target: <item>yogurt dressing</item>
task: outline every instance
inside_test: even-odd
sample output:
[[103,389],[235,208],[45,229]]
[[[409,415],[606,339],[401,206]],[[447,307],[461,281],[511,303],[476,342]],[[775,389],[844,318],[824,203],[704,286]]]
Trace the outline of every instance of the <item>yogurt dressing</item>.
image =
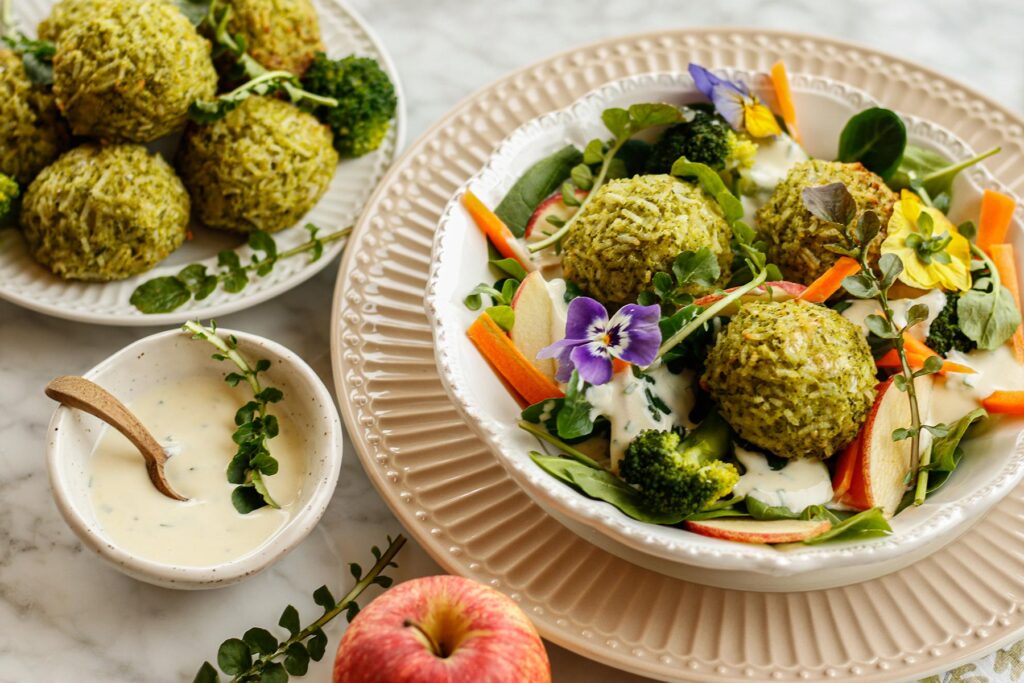
[[830,474],[826,464],[819,460],[802,458],[789,460],[784,467],[778,470],[772,470],[766,457],[759,453],[736,446],[735,455],[746,470],[733,489],[733,495],[751,497],[770,507],[785,507],[796,515],[811,506],[830,502],[833,496]]
[[[946,303],[946,296],[940,289],[934,289],[917,298],[911,299],[894,299],[889,302],[894,314],[894,322],[901,327],[906,324],[906,315],[911,306],[919,303],[927,305],[929,313],[925,321],[912,327],[909,331],[909,335],[923,342],[927,338],[931,324],[943,309]],[[878,301],[865,299],[851,300],[850,305],[840,315],[861,328],[864,334],[868,335],[868,328],[865,321],[868,316],[880,312]]]
[[[590,416],[593,421],[602,415],[610,421],[610,443],[611,471],[616,472],[630,442],[642,431],[650,429],[665,431],[677,426],[691,428],[696,426],[688,419],[696,398],[693,388],[694,373],[688,369],[676,375],[662,365],[646,374],[644,379],[635,377],[631,371],[621,371],[605,384],[588,388],[585,397],[592,407]],[[649,393],[658,399],[671,411],[667,414],[653,406]]]
[[777,185],[783,181],[791,168],[796,164],[808,160],[808,154],[787,134],[783,134],[759,142],[753,166],[739,171],[740,176],[748,183],[748,187],[741,197],[746,215],[752,217],[755,212],[769,200]]
[[277,414],[281,432],[268,442],[272,455],[279,461],[279,472],[264,479],[273,498],[282,506],[280,510],[266,507],[244,515],[237,512],[230,501],[234,486],[226,481],[225,470],[236,449],[232,439],[235,411],[251,398],[247,389],[229,387],[219,376],[193,376],[142,395],[129,406],[160,442],[173,447],[165,469],[169,482],[190,501],[180,503],[160,494],[148,479],[143,458],[122,434],[109,427],[102,435],[90,460],[89,488],[98,523],[113,543],[146,559],[184,566],[208,566],[239,558],[259,548],[292,517],[306,473],[302,439],[296,426],[285,414]]
[[999,390],[1014,391],[1024,390],[1024,366],[1017,361],[1010,346],[1005,344],[991,351],[976,350],[966,354],[956,351],[949,351],[948,360],[975,368],[976,374],[947,373],[945,377],[937,377],[933,388],[930,419],[935,423],[948,423],[956,420],[978,407],[982,399]]

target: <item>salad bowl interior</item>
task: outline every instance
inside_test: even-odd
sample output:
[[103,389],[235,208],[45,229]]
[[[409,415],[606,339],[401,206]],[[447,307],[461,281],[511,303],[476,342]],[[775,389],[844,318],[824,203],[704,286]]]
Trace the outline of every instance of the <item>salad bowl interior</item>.
[[[680,528],[643,523],[629,517],[607,503],[588,498],[542,471],[529,457],[530,450],[540,450],[540,441],[517,427],[520,408],[499,377],[467,338],[466,330],[480,312],[467,309],[463,299],[480,282],[494,280],[489,270],[487,242],[460,203],[468,188],[488,206],[496,206],[528,167],[569,143],[582,149],[591,138],[608,136],[600,120],[603,109],[643,102],[664,102],[679,105],[705,101],[688,74],[652,72],[612,82],[587,95],[569,107],[534,119],[515,131],[498,147],[484,167],[451,198],[436,232],[426,306],[434,331],[438,369],[452,401],[521,487],[550,514],[588,540],[632,562],[660,572],[708,584],[752,590],[808,590],[863,581],[904,567],[955,539],[1019,482],[1024,472],[1024,448],[1019,437],[1022,421],[1006,418],[992,424],[964,444],[966,456],[950,481],[920,506],[907,508],[891,519],[892,534],[884,538],[808,546],[786,547],[746,544],[697,535]],[[851,116],[877,104],[867,93],[834,80],[805,74],[792,74],[790,80],[805,150],[813,158],[836,159],[840,132]],[[984,188],[1007,191],[980,165],[956,176],[949,215],[954,223],[977,217]],[[956,160],[970,158],[974,152],[952,133],[925,120],[903,115],[909,142]],[[773,109],[775,95],[766,74],[735,69],[715,69],[721,77],[744,82]],[[1020,250],[1022,215],[1018,207],[1010,239]]]

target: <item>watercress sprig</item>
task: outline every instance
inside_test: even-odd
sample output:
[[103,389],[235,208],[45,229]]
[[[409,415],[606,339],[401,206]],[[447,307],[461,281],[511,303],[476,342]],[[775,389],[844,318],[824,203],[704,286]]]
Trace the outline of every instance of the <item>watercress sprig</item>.
[[941,358],[933,356],[925,360],[922,370],[911,369],[904,344],[904,333],[928,318],[929,312],[927,305],[919,303],[911,306],[906,313],[906,325],[898,325],[889,300],[889,290],[904,269],[900,258],[894,254],[883,254],[878,261],[878,275],[871,263],[868,246],[881,230],[881,223],[875,211],[865,211],[858,216],[856,202],[843,183],[833,183],[827,185],[805,188],[802,193],[803,204],[817,219],[835,224],[840,228],[842,243],[827,246],[828,250],[856,259],[861,267],[859,272],[843,280],[843,289],[855,298],[876,300],[883,315],[868,315],[865,322],[871,333],[882,339],[890,341],[900,360],[900,373],[894,376],[893,381],[897,389],[907,394],[911,416],[911,426],[898,428],[891,435],[895,441],[911,438],[911,462],[908,486],[917,480],[920,463],[920,432],[926,430],[938,437],[949,433],[945,425],[926,425],[922,423],[915,385],[916,378],[938,372],[942,365]]
[[[602,121],[614,137],[607,145],[600,139],[591,140],[586,147],[583,156],[583,162],[572,169],[570,176],[577,187],[588,190],[588,194],[580,201],[578,210],[556,231],[544,239],[531,244],[528,248],[532,254],[559,244],[608,177],[609,169],[617,154],[628,141],[639,133],[650,128],[678,123],[683,120],[683,114],[677,107],[666,104],[650,103],[631,105],[628,109],[608,108],[602,114]],[[601,163],[595,177],[588,164]],[[576,201],[571,193],[562,192],[572,201]]]
[[[364,576],[360,565],[351,562],[349,566],[356,583],[341,600],[336,601],[325,584],[312,593],[314,602],[325,610],[321,616],[304,628],[300,628],[299,613],[293,605],[287,605],[277,624],[288,631],[289,636],[280,641],[267,630],[259,627],[249,628],[242,637],[225,640],[218,649],[217,664],[221,671],[230,676],[231,683],[287,683],[290,676],[302,676],[307,673],[310,660],[320,661],[326,652],[327,637],[322,628],[344,611],[348,621],[354,619],[359,610],[357,600],[366,589],[373,585],[388,589],[394,581],[383,573],[386,569],[398,566],[393,560],[407,540],[402,534],[393,539],[388,536],[388,547],[382,552],[376,545],[371,549],[376,563]],[[194,683],[217,683],[222,680],[213,665],[206,660],[194,678]]]
[[218,350],[212,357],[218,361],[231,360],[241,372],[230,372],[225,377],[225,381],[233,387],[244,381],[251,388],[254,398],[239,408],[235,416],[236,429],[232,437],[238,448],[227,468],[227,480],[236,486],[231,495],[232,502],[238,513],[245,514],[265,506],[279,508],[266,487],[263,477],[277,474],[279,463],[271,455],[266,442],[278,435],[279,429],[277,418],[269,412],[269,404],[281,401],[284,392],[274,387],[260,385],[259,374],[270,368],[270,361],[262,359],[252,364],[237,351],[237,339],[233,336],[223,338],[217,334],[215,322],[208,329],[195,320],[183,324],[183,330],[193,333],[193,339],[207,341]]
[[145,281],[134,290],[130,298],[130,303],[143,313],[150,314],[171,312],[193,299],[202,300],[209,296],[220,286],[228,293],[239,293],[251,282],[252,276],[262,277],[270,273],[277,262],[306,252],[310,252],[310,263],[322,257],[324,244],[348,237],[353,229],[349,227],[319,237],[319,228],[307,223],[306,228],[311,236],[309,240],[293,248],[279,252],[272,236],[262,231],[255,231],[249,234],[248,245],[254,252],[249,263],[243,265],[237,252],[229,249],[218,253],[217,272],[209,273],[207,266],[201,263],[194,263],[185,267],[175,275],[161,276]]

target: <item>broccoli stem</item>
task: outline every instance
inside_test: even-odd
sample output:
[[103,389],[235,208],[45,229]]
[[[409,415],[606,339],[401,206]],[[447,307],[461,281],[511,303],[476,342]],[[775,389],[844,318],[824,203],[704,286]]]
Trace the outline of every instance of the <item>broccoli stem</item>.
[[700,314],[683,327],[662,344],[658,351],[655,361],[684,340],[690,335],[728,306],[766,281],[767,277],[767,269],[761,269],[759,273],[749,282],[739,287],[708,307]]
[[583,464],[596,469],[606,469],[597,462],[585,454],[559,439],[538,425],[522,420],[517,424],[523,430],[553,445],[561,450],[573,459]]

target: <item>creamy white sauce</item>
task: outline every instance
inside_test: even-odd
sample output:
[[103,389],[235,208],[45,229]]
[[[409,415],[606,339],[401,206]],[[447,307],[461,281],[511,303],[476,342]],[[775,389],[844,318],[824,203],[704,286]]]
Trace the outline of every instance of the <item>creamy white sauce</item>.
[[279,472],[264,479],[273,498],[282,506],[280,510],[265,507],[243,516],[234,509],[230,498],[234,486],[226,481],[226,468],[236,449],[232,439],[235,411],[252,397],[247,387],[230,388],[219,376],[196,376],[152,390],[129,406],[160,442],[175,446],[165,469],[171,485],[190,500],[182,503],[161,495],[149,481],[142,456],[120,433],[109,427],[101,437],[91,459],[89,487],[98,523],[113,543],[144,558],[184,566],[209,566],[241,557],[261,546],[288,521],[298,500],[306,470],[303,454],[303,441],[294,422],[279,412],[280,434],[269,441],[270,452],[279,461]]
[[829,470],[823,461],[812,459],[792,459],[781,469],[773,471],[764,455],[736,446],[735,455],[746,470],[733,489],[733,495],[753,498],[771,507],[785,507],[796,514],[813,505],[824,504],[832,500],[833,492]]
[[546,281],[548,292],[552,303],[551,322],[551,342],[554,343],[561,340],[565,337],[565,330],[566,326],[568,305],[565,301],[566,283],[564,279],[559,278],[556,278]]
[[[907,312],[914,304],[925,304],[929,311],[927,319],[911,328],[909,332],[912,337],[922,341],[927,338],[931,324],[945,306],[946,302],[946,296],[940,289],[934,289],[917,298],[911,299],[894,299],[889,302],[894,314],[894,321],[899,326],[905,325]],[[869,334],[865,320],[870,314],[880,314],[880,307],[877,301],[865,299],[851,300],[849,306],[842,312],[842,316],[862,329],[864,335]]]
[[966,354],[952,350],[948,355],[949,360],[976,369],[974,374],[947,373],[945,377],[936,377],[931,406],[931,419],[933,423],[948,423],[957,420],[980,405],[980,401],[996,391],[1024,391],[1024,366],[1017,362],[1011,347],[1005,344],[991,351],[976,350]]
[[769,200],[777,185],[783,181],[793,165],[809,159],[808,154],[791,138],[786,133],[771,138],[759,141],[754,163],[750,168],[740,169],[739,174],[746,182],[747,186],[742,194],[741,199],[748,219],[752,221],[754,212]]
[[[618,372],[608,383],[587,389],[585,396],[592,407],[591,420],[603,416],[609,420],[611,427],[609,450],[611,459],[611,471],[616,472],[629,444],[640,432],[650,429],[665,431],[677,426],[689,428],[695,426],[689,419],[689,414],[693,407],[695,399],[693,387],[694,373],[688,369],[677,375],[660,365],[646,376],[652,381],[636,378],[630,370]],[[659,398],[671,412],[667,415],[659,410],[652,410],[648,391]]]

